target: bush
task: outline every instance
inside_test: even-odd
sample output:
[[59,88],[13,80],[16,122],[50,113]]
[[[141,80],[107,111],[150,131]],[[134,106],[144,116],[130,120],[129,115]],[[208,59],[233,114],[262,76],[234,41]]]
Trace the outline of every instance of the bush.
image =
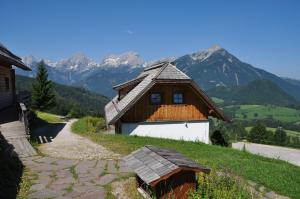
[[273,139],[276,144],[281,145],[285,145],[287,141],[287,135],[285,131],[281,128],[277,128],[274,134],[274,138]]
[[218,145],[228,147],[229,145],[229,143],[227,139],[226,140],[226,136],[223,135],[225,134],[222,134],[220,130],[216,130],[212,133],[211,137],[211,141],[213,145]]
[[82,134],[83,133],[97,133],[106,128],[105,121],[103,118],[94,117],[88,116],[81,118],[72,125],[72,131]]
[[266,143],[272,139],[272,133],[268,131],[267,131],[266,127],[263,123],[259,122],[250,130],[250,132],[248,136],[249,141],[257,143]]
[[213,172],[212,173],[208,175],[200,174],[198,175],[197,180],[199,184],[199,189],[195,192],[191,192],[189,198],[198,199],[210,199],[208,198],[217,199],[224,199],[241,198],[239,199],[247,198],[251,198],[250,194],[247,190],[247,187],[237,178],[223,173],[219,173]]

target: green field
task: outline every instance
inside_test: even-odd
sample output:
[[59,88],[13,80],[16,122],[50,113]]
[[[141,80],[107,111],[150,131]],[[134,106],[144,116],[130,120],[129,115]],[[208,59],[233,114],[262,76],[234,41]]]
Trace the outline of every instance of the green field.
[[239,105],[237,106],[228,106],[224,108],[229,109],[237,109],[235,112],[235,118],[241,120],[248,120],[261,119],[272,118],[279,121],[284,122],[295,122],[295,123],[300,121],[300,111],[295,109],[284,107],[275,106],[269,105]]
[[220,98],[214,97],[210,98],[212,99],[214,103],[219,104],[225,103],[224,102],[224,100]]
[[280,194],[288,196],[292,198],[300,198],[300,177],[299,179],[300,171],[300,167],[295,166],[280,160],[266,158],[241,151],[235,150],[234,149],[208,145],[196,142],[189,142],[145,137],[141,137],[117,135],[108,135],[100,133],[91,132],[87,128],[84,132],[82,128],[84,125],[88,128],[88,125],[83,124],[82,120],[80,120],[72,126],[72,130],[81,129],[76,133],[87,137],[93,141],[102,145],[110,149],[115,152],[125,155],[145,145],[154,145],[168,148],[172,148],[193,159],[201,164],[212,168],[215,170],[219,170],[226,171],[239,176],[244,179],[251,180]]
[[[286,133],[288,136],[295,137],[300,137],[300,132],[289,130],[283,129]],[[267,130],[274,132],[276,131],[276,128],[267,127]],[[247,127],[245,128],[247,132],[251,132],[250,131],[252,127]]]

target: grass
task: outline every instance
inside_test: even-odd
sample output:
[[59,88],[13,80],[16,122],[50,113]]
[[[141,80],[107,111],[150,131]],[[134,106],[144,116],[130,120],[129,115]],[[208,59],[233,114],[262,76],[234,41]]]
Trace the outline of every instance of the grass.
[[78,178],[78,176],[75,169],[75,166],[71,166],[73,167],[70,167],[70,171],[74,179],[77,180]]
[[31,128],[34,129],[38,128],[43,127],[50,124],[54,125],[63,123],[64,121],[60,116],[53,114],[39,111],[35,111],[36,117],[32,123],[31,124]]
[[[295,137],[300,137],[300,132],[289,130],[283,129],[287,134],[288,136]],[[267,130],[274,132],[276,131],[276,128],[267,127]],[[247,132],[251,132],[250,131],[252,127],[247,127],[245,128]]]
[[194,142],[177,141],[173,140],[144,137],[140,137],[117,135],[110,135],[92,132],[88,130],[84,131],[83,129],[77,132],[78,128],[74,128],[78,123],[82,122],[80,118],[73,126],[72,129],[74,132],[87,137],[93,141],[102,145],[118,153],[125,155],[145,145],[152,145],[169,148],[172,148],[193,159],[203,165],[210,167],[214,169],[228,171],[235,175],[240,176],[245,179],[253,181],[268,188],[280,194],[288,196],[292,198],[300,198],[300,177],[299,179],[300,172],[300,168],[280,160],[272,159],[267,158],[234,149],[208,145],[202,143]]
[[24,169],[22,176],[18,194],[16,198],[19,199],[26,199],[29,193],[30,189],[30,188],[32,184],[31,180],[29,178],[28,174],[28,170],[26,169]]
[[284,107],[269,105],[241,105],[237,106],[229,106],[225,108],[231,108],[238,107],[238,109],[235,113],[235,118],[242,120],[246,120],[263,119],[272,117],[274,119],[283,122],[296,122],[300,121],[300,111],[295,109]]
[[64,122],[62,118],[60,118],[62,117],[54,114],[44,112],[36,111],[37,117],[49,123],[60,123]]

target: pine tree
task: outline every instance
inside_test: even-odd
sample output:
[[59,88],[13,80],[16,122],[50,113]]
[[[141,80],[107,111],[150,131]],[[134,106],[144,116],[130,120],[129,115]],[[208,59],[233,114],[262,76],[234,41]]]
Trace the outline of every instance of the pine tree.
[[49,109],[55,105],[55,101],[56,101],[52,86],[52,82],[48,80],[48,75],[47,70],[43,61],[38,62],[38,71],[36,77],[36,81],[33,85],[32,92],[32,108],[36,110],[41,110],[41,111]]

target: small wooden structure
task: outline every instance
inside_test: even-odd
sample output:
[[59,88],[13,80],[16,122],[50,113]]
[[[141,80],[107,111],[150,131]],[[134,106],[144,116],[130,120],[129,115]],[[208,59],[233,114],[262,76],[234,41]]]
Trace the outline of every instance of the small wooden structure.
[[129,155],[123,158],[124,160],[129,167],[133,169],[136,174],[138,190],[146,197],[153,198],[178,198],[182,199],[187,198],[190,190],[197,190],[196,172],[210,173],[210,169],[204,167],[195,162],[179,153],[174,150],[159,148],[153,146],[147,145],[133,152]]
[[15,55],[11,52],[4,46],[0,43],[0,110],[16,105],[17,99],[16,95],[15,80],[15,71],[12,67],[13,65],[24,70],[32,70],[22,62],[21,58]]
[[143,72],[136,78],[113,87],[119,94],[109,102],[105,107],[105,113],[107,125],[114,128],[116,133],[131,135],[146,136],[181,140],[200,141],[209,144],[209,124],[208,117],[211,116],[223,120],[227,120],[223,113],[214,104],[210,99],[191,78],[181,71],[175,66],[168,62],[162,62],[145,68]]

